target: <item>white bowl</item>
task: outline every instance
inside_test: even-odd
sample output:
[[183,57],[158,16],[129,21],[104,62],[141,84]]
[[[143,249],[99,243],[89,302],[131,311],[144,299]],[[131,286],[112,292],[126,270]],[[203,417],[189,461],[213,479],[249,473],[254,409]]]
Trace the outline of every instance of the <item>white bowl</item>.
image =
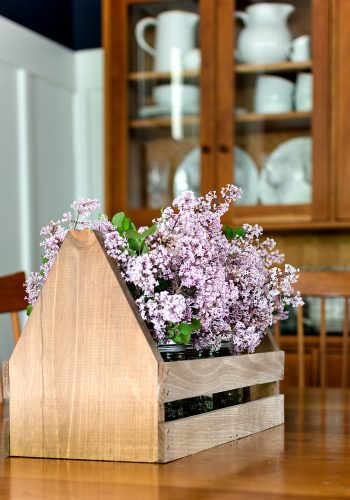
[[169,110],[172,106],[176,106],[179,103],[181,107],[188,106],[195,106],[199,104],[199,88],[197,85],[179,84],[161,84],[163,85],[158,85],[153,88],[152,96],[155,104],[159,105],[163,107],[169,107]]
[[258,113],[278,113],[287,112],[292,110],[294,84],[287,79],[271,75],[262,75],[257,78],[254,100],[254,110]]

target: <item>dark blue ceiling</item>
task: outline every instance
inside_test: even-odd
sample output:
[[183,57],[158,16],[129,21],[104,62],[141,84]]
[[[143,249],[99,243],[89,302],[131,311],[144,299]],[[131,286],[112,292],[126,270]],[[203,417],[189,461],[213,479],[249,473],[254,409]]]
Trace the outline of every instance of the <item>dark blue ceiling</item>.
[[0,15],[5,17],[63,45],[72,49],[77,50],[95,48],[101,46],[101,0],[0,0]]

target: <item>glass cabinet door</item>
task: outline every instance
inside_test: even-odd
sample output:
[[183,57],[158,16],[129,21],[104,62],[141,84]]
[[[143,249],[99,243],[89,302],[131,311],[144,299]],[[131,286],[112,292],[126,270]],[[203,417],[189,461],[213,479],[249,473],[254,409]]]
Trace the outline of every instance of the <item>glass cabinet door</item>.
[[202,68],[200,1],[194,0],[182,1],[172,1],[130,2],[128,6],[128,74],[127,78],[128,128],[127,172],[128,183],[127,194],[127,204],[130,209],[159,209],[170,204],[174,197],[186,190],[191,190],[199,195],[201,183],[201,158],[200,135],[201,97],[201,66]]
[[242,204],[249,205],[295,205],[310,204],[312,200],[312,144],[311,117],[313,105],[313,78],[311,60],[311,6],[309,0],[276,3],[272,2],[256,3],[239,0],[236,5],[235,17],[237,25],[235,58],[236,62],[236,99],[234,112],[236,124],[235,149],[235,179],[244,189]]
[[331,139],[329,102],[331,69],[329,35],[331,20],[329,0],[289,0],[285,3],[280,1],[232,0],[105,0],[104,5],[104,24],[106,81],[106,208],[108,213],[125,210],[140,223],[147,223],[178,194],[188,189],[201,194],[231,182],[243,188],[243,196],[228,217],[238,222],[259,222],[265,226],[301,225],[330,220],[329,165]]
[[[218,69],[223,75],[227,68],[228,57],[233,59],[232,103],[233,123],[232,133],[234,146],[231,158],[227,158],[219,167],[221,183],[231,177],[236,185],[242,187],[243,194],[234,213],[234,219],[267,223],[306,223],[327,217],[326,185],[324,181],[327,177],[327,151],[329,136],[327,117],[328,108],[327,95],[328,51],[325,46],[327,42],[327,1],[311,0],[289,0],[285,3],[278,1],[237,0],[233,3],[228,0],[226,14],[221,14],[221,24],[233,5],[233,54],[227,51],[226,65],[222,64]],[[222,141],[223,145],[228,144],[228,134]],[[219,124],[224,121],[219,115]],[[220,46],[220,32],[218,38]]]

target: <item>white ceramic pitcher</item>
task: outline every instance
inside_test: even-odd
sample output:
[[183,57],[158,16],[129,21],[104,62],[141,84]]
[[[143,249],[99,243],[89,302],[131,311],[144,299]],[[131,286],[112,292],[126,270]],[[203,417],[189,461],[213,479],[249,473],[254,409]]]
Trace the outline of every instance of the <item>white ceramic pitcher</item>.
[[236,55],[239,62],[251,64],[267,64],[280,62],[286,60],[290,51],[291,35],[287,25],[288,16],[296,9],[293,5],[282,3],[258,3],[247,7],[246,12],[236,11],[234,16],[243,22],[244,28],[240,33],[238,38]]
[[[135,35],[138,45],[146,52],[154,57],[154,71],[171,71],[171,56],[173,49],[177,49],[178,53],[182,56],[195,47],[196,37],[196,28],[199,21],[199,14],[178,10],[171,10],[160,13],[157,18],[147,17],[140,20],[137,24],[135,30]],[[152,26],[156,28],[155,44],[154,48],[149,45],[145,39],[145,32],[147,28]]]

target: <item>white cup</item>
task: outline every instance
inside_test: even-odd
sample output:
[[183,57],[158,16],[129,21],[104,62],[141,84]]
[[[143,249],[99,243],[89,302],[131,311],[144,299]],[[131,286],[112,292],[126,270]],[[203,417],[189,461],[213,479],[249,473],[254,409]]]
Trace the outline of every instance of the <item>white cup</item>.
[[300,61],[305,61],[310,60],[311,56],[311,39],[309,35],[304,35],[294,39],[291,43],[290,56],[290,60],[296,62]]
[[261,113],[268,114],[288,112],[292,110],[292,101],[294,86],[292,82],[284,78],[278,77],[279,76],[262,75],[257,78],[254,100],[254,111],[257,113]]
[[158,85],[153,88],[152,95],[155,104],[161,106],[170,110],[175,103],[179,103],[183,107],[190,106],[194,107],[199,105],[199,88],[197,85],[181,84],[161,84],[163,85]]
[[295,109],[298,111],[312,111],[313,91],[313,75],[309,73],[299,73],[296,80],[295,95]]

